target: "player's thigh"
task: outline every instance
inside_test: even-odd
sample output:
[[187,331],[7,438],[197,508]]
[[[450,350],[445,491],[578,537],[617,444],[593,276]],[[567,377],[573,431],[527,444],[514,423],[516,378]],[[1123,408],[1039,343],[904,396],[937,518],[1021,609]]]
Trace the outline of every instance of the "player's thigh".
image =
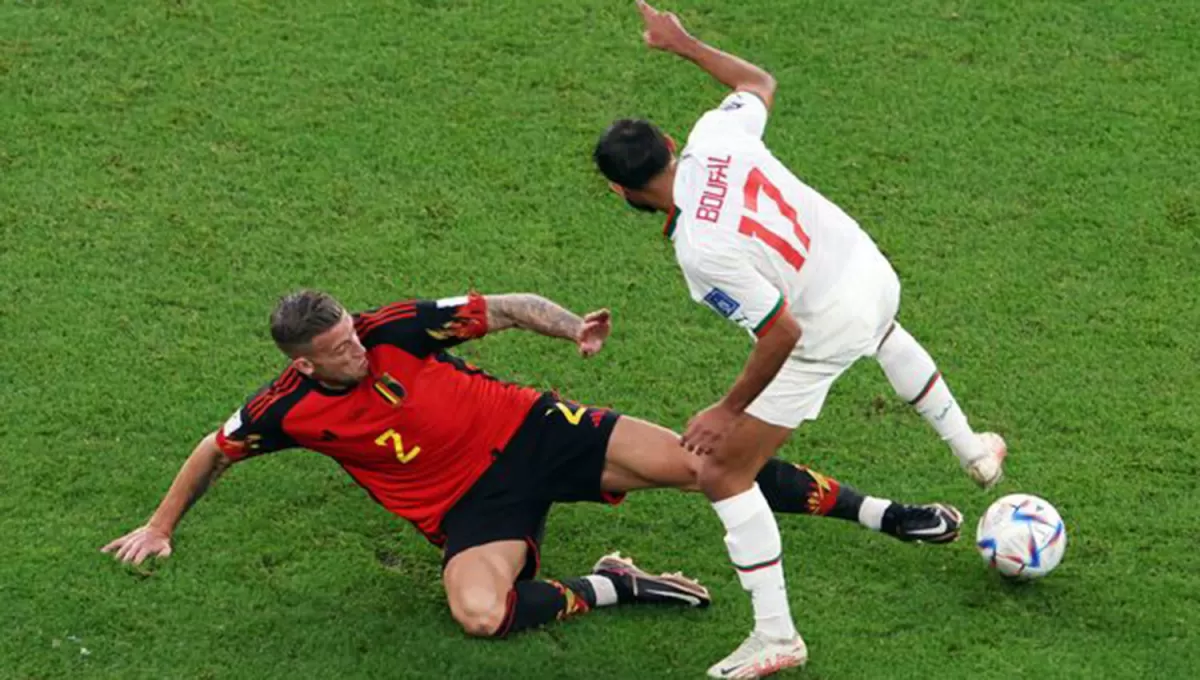
[[681,447],[679,435],[666,428],[632,417],[622,416],[617,422],[609,439],[601,484],[605,491],[620,493],[640,489],[663,487],[672,487],[687,490],[697,490],[698,458]]
[[857,358],[856,353],[844,358],[821,360],[811,360],[798,355],[788,359],[771,382],[746,410],[747,414],[768,425],[793,430],[806,420],[814,420],[819,416],[833,383]]
[[483,636],[491,635],[500,627],[506,614],[508,594],[525,565],[528,545],[524,540],[502,540],[474,546],[456,554],[448,561],[443,572],[443,581],[452,615],[469,634]]
[[873,355],[884,337],[891,328],[899,312],[901,286],[897,274],[883,255],[876,251],[870,255],[860,274],[852,278],[842,296],[842,301],[838,306],[847,323],[833,339],[833,356],[840,357],[844,360]]

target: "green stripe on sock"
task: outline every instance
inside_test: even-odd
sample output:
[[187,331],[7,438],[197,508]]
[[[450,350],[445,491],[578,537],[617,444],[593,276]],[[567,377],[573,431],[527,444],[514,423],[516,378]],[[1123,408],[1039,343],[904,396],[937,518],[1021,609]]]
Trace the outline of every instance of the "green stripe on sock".
[[780,554],[769,560],[754,564],[745,566],[733,563],[733,567],[740,572],[752,572],[778,564],[781,560],[783,554]]

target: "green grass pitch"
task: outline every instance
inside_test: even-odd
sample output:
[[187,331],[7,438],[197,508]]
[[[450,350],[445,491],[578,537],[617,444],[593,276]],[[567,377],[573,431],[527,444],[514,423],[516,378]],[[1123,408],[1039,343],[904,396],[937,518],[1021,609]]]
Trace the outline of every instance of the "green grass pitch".
[[[583,363],[568,345],[517,333],[479,342],[462,353],[492,372],[678,427],[727,387],[749,347],[743,334],[689,300],[656,218],[630,215],[591,168],[590,147],[605,124],[619,115],[650,115],[678,138],[723,91],[693,66],[643,48],[633,3],[614,0],[213,0],[3,0],[0,16],[0,678],[697,678],[749,630],[750,606],[726,560],[719,523],[702,498],[654,491],[617,508],[561,507],[550,518],[544,573],[567,578],[618,547],[650,567],[694,573],[714,590],[710,611],[610,610],[499,643],[465,639],[445,610],[436,552],[370,500],[329,461],[309,453],[279,454],[235,468],[183,521],[173,558],[141,569],[123,568],[96,550],[147,517],[192,446],[281,365],[266,335],[265,316],[278,294],[302,285],[325,287],[356,309],[410,296],[534,290],[580,310],[610,306],[616,333],[601,357]],[[1180,678],[1200,676],[1200,340],[1200,4],[1178,0],[912,0],[899,2],[679,0],[671,6],[698,36],[766,66],[781,83],[767,141],[798,174],[857,216],[893,259],[905,283],[901,319],[932,351],[975,425],[1005,433],[1012,449],[1008,479],[992,494],[977,492],[918,417],[893,398],[879,369],[861,364],[838,383],[820,420],[803,428],[783,452],[878,496],[957,503],[972,522],[999,493],[1023,491],[1048,497],[1066,517],[1070,543],[1063,566],[1043,583],[1016,588],[985,573],[969,539],[946,549],[906,546],[835,521],[782,517],[792,607],[812,652],[807,678]]]

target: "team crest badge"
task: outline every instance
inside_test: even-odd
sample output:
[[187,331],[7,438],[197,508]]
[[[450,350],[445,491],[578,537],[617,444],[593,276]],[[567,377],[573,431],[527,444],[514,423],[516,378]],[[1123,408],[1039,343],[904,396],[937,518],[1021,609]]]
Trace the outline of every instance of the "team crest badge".
[[401,405],[406,395],[406,391],[400,382],[396,380],[387,373],[385,373],[374,383],[373,387],[377,394],[394,407]]

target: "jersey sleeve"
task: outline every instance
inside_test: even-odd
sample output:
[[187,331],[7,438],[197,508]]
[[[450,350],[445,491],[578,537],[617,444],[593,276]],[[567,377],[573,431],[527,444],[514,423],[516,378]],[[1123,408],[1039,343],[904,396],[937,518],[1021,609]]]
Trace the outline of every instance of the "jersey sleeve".
[[718,107],[705,113],[697,122],[689,137],[689,143],[708,137],[726,137],[732,134],[748,135],[761,140],[765,131],[768,117],[768,110],[764,101],[755,94],[745,91],[737,91],[727,96]]
[[283,419],[277,404],[281,395],[275,386],[268,386],[231,415],[217,432],[216,445],[229,458],[235,462],[260,455],[292,448],[298,445],[283,430]]
[[356,319],[356,329],[363,344],[368,348],[381,344],[395,345],[414,355],[423,357],[460,344],[469,340],[482,337],[488,332],[486,299],[481,295],[473,292],[465,296],[435,300],[420,300],[396,303],[360,314]]
[[688,283],[691,295],[695,301],[706,305],[722,316],[738,324],[756,337],[763,337],[786,310],[786,301],[784,295],[760,274],[751,267],[730,256],[716,256],[710,255],[682,263],[685,277]]

